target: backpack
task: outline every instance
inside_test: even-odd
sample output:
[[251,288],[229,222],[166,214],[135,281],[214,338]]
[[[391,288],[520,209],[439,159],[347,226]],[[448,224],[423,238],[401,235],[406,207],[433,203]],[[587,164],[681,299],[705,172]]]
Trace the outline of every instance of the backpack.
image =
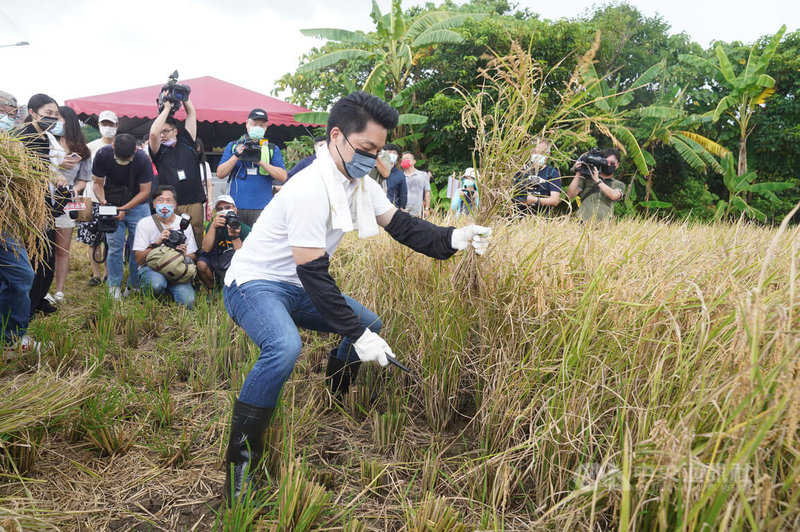
[[[149,251],[146,260],[146,265],[154,271],[159,273],[165,277],[167,281],[173,284],[183,284],[191,282],[195,278],[197,270],[195,263],[187,258],[179,251],[163,244]],[[158,228],[163,231],[163,225],[152,216]]]

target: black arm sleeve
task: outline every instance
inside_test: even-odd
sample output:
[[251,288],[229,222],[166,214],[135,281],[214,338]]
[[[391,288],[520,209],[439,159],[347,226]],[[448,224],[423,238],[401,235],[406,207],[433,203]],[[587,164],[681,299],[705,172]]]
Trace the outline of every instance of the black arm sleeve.
[[420,218],[415,217],[401,210],[397,210],[390,222],[384,229],[397,241],[418,252],[433,258],[442,260],[450,258],[458,250],[451,248],[451,238],[454,227],[443,227],[435,225]]
[[329,255],[325,253],[321,257],[296,267],[297,274],[303,286],[311,301],[326,323],[343,336],[349,336],[354,342],[362,335],[366,327],[360,323],[359,319],[347,303],[339,288],[329,273]]

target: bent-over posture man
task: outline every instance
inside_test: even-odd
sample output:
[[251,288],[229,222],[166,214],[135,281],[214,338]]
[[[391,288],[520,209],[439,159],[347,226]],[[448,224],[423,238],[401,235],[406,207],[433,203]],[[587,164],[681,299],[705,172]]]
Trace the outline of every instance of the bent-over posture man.
[[[375,166],[378,150],[385,145],[387,130],[397,126],[398,113],[378,98],[359,91],[341,99],[330,111],[327,130],[327,144],[318,148],[316,161],[293,177],[264,210],[227,271],[223,293],[225,307],[232,318],[261,349],[260,355],[245,381],[234,406],[226,460],[225,499],[238,498],[250,480],[250,473],[257,465],[263,452],[265,429],[272,416],[281,388],[291,373],[302,348],[298,327],[341,334],[343,340],[329,355],[326,376],[334,397],[346,393],[362,361],[378,361],[383,367],[394,354],[379,334],[382,321],[371,311],[342,293],[329,273],[329,258],[346,232],[357,229],[361,239],[378,233],[379,224],[400,243],[436,259],[446,259],[472,244],[478,254],[485,252],[491,230],[480,226],[439,227],[395,208],[375,181],[363,178]],[[355,220],[350,214],[354,206]]]

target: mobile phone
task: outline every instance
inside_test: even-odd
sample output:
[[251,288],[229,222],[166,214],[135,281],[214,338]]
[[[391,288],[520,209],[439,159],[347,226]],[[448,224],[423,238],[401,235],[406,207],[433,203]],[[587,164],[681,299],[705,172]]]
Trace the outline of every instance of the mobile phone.
[[81,156],[78,154],[74,152],[73,152],[69,154],[69,157],[74,158],[81,159]]

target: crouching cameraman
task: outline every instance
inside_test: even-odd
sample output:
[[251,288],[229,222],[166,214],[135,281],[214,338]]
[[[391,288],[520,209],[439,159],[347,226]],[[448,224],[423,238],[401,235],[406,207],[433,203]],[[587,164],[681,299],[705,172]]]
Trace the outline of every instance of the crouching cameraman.
[[234,253],[242,247],[242,242],[250,232],[251,228],[239,220],[237,208],[232,197],[228,195],[220,195],[215,201],[213,206],[215,213],[213,220],[206,223],[204,236],[201,246],[201,252],[197,262],[198,275],[205,286],[210,290],[223,286],[224,277]]
[[156,214],[143,219],[137,228],[133,247],[134,257],[139,266],[140,281],[143,290],[150,290],[155,296],[167,291],[176,303],[192,308],[195,297],[192,282],[196,273],[196,267],[194,263],[197,247],[188,214],[176,215],[175,210],[177,205],[175,188],[169,185],[163,185],[156,188],[152,195],[152,201]]
[[615,149],[593,150],[581,156],[575,164],[576,173],[567,190],[567,196],[571,199],[580,194],[580,206],[577,212],[578,217],[583,221],[595,220],[599,221],[613,217],[615,203],[623,198],[625,187],[624,183],[613,178],[613,175],[620,163],[620,152]]

